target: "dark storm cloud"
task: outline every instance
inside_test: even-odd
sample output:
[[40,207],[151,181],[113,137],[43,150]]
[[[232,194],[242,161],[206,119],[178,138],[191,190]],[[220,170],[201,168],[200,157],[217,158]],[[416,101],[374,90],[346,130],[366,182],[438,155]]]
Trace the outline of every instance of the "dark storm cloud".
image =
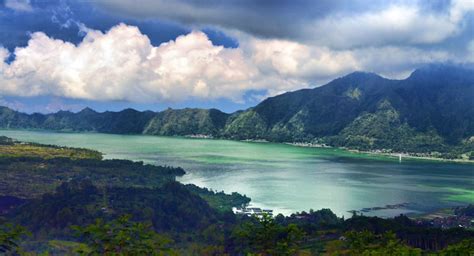
[[[138,2],[121,0],[115,1],[101,0],[96,2],[101,6],[114,11],[119,12],[126,16],[131,16],[137,18],[157,18],[166,19],[180,22],[189,25],[197,24],[202,25],[213,25],[236,29],[264,37],[291,37],[300,36],[297,27],[303,23],[308,19],[319,17],[323,17],[329,13],[341,9],[358,9],[358,3],[347,5],[348,1],[328,0],[315,1],[293,0],[257,1],[245,0],[212,1],[200,0],[154,1],[143,0]],[[345,6],[341,2],[346,2]]]
[[471,11],[467,0],[429,0],[417,1],[397,0],[381,1],[357,0],[353,1],[335,0],[306,1],[302,0],[229,0],[225,1],[217,0],[177,0],[173,1],[157,0],[143,0],[139,1],[119,0],[99,0],[94,3],[115,13],[120,13],[126,17],[134,17],[140,19],[151,19],[156,18],[169,20],[192,26],[212,25],[224,29],[241,31],[262,38],[272,38],[287,39],[307,43],[314,43],[340,49],[371,46],[433,44],[463,33],[465,29],[456,15],[462,16]]
[[[22,11],[17,9],[13,9],[5,4],[5,0],[0,0],[0,46],[5,47],[11,51],[16,47],[21,47],[25,46],[30,38],[31,33],[41,31],[54,38],[59,39],[77,44],[82,41],[83,37],[79,26],[83,25],[89,28],[105,31],[122,22],[131,25],[138,26],[142,32],[148,36],[153,44],[155,45],[175,39],[179,35],[190,33],[190,29],[181,25],[163,20],[144,20],[124,17],[99,8],[89,2],[61,0],[37,0],[30,1],[31,11]],[[236,45],[233,39],[211,28],[209,28],[205,31],[209,33],[211,39],[215,39],[215,43],[219,45],[231,46],[232,47]]]

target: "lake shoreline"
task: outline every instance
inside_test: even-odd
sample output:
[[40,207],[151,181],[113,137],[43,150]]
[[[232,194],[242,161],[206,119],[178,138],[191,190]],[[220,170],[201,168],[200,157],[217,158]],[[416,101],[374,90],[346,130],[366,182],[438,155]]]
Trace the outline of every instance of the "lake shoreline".
[[310,148],[327,149],[335,149],[360,155],[380,157],[392,160],[398,159],[400,154],[402,154],[402,159],[431,162],[438,162],[462,164],[474,164],[474,160],[462,159],[450,159],[431,157],[414,156],[413,153],[388,153],[373,151],[365,151],[341,147],[335,147],[324,144],[314,143],[290,142],[274,142],[262,139],[254,139],[236,140],[227,138],[223,138],[200,134],[188,135],[174,135],[170,136],[162,135],[136,134],[125,134],[105,133],[90,131],[63,131],[39,129],[9,129],[1,128],[0,130],[11,131],[22,131],[45,132],[66,133],[64,134],[73,133],[96,134],[127,135],[136,136],[168,137],[171,138],[181,138],[199,140],[225,140],[238,142],[255,143],[260,143],[265,144],[270,143],[293,146],[296,147]]
[[297,147],[318,148],[325,148],[327,149],[332,148],[342,150],[348,152],[357,154],[379,156],[388,158],[393,159],[399,159],[401,154],[402,159],[427,161],[436,162],[458,163],[463,164],[474,164],[474,160],[460,159],[450,159],[431,157],[426,157],[410,155],[412,153],[388,153],[373,151],[364,151],[360,150],[341,147],[334,147],[323,144],[301,143],[296,143],[284,142],[284,144]]

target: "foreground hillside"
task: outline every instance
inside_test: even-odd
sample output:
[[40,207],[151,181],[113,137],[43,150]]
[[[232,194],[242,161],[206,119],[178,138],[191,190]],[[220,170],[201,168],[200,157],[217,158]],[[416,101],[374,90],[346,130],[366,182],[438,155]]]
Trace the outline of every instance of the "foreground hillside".
[[[101,160],[97,152],[84,149],[64,148],[18,142],[4,137],[0,137],[0,252],[9,255],[215,255],[420,255],[428,253],[439,255],[467,255],[474,250],[474,233],[469,226],[459,228],[457,223],[465,223],[474,218],[474,206],[457,208],[449,219],[438,219],[436,223],[452,223],[440,230],[433,221],[415,220],[402,216],[391,219],[357,216],[347,219],[338,217],[328,209],[293,214],[289,216],[278,215],[274,218],[267,216],[260,218],[232,214],[231,207],[247,204],[251,199],[236,193],[230,195],[212,192],[192,185],[183,185],[173,180],[185,172],[180,168],[155,166],[124,160]],[[31,149],[23,154],[1,153],[14,151],[18,146],[27,146]],[[69,157],[57,152],[65,152]]]
[[23,114],[4,107],[0,109],[0,128],[43,129],[65,131],[88,131],[108,133],[164,135],[200,135],[241,140],[263,140],[281,142],[301,142],[351,148],[361,150],[382,150],[388,152],[409,152],[432,157],[474,159],[474,76],[473,69],[454,66],[440,65],[433,65],[416,70],[405,80],[390,80],[371,73],[356,72],[335,80],[323,86],[312,89],[306,89],[287,93],[267,99],[253,108],[231,114],[227,114],[215,109],[190,109],[174,110],[170,109],[157,113],[149,111],[141,112],[129,108],[119,112],[107,112],[99,113],[87,108],[77,113],[63,111],[53,114]]

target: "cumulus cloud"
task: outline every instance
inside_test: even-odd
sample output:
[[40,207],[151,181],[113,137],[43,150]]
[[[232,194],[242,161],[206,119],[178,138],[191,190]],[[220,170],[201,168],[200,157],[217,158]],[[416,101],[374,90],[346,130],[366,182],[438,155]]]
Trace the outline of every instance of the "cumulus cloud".
[[33,9],[31,5],[30,0],[5,0],[5,7],[9,8],[16,11],[29,12],[33,11]]
[[81,30],[85,35],[83,41],[77,45],[50,37],[44,33],[38,32],[32,34],[27,46],[16,48],[14,52],[15,58],[10,64],[5,61],[11,54],[5,49],[0,47],[0,92],[9,95],[29,97],[47,95],[79,99],[100,100],[121,100],[137,102],[182,101],[190,98],[205,99],[227,98],[236,102],[243,102],[242,96],[249,91],[267,91],[267,96],[311,86],[316,82],[323,81],[359,68],[359,64],[351,52],[333,51],[324,47],[317,48],[291,41],[259,39],[247,36],[240,37],[241,48],[226,48],[214,45],[204,33],[195,31],[154,47],[147,36],[141,33],[137,27],[120,24],[105,33],[82,26]]
[[[221,46],[214,46],[204,33],[196,31],[156,47],[151,44],[147,36],[142,34],[136,27],[119,24],[105,33],[95,30],[87,30],[83,41],[78,45],[51,38],[41,32],[33,33],[26,47],[15,48],[15,60],[9,64],[2,60],[0,68],[0,80],[3,92],[14,95],[28,96],[49,95],[98,100],[156,101],[161,100],[183,100],[189,97],[206,98],[217,98],[222,97],[235,98],[252,86],[252,79],[256,74],[256,70],[247,62],[240,49],[227,49]],[[3,48],[0,52],[0,59],[5,60],[9,53]]]
[[288,91],[318,85],[336,77],[357,70],[375,71],[393,77],[402,77],[419,64],[444,61],[453,61],[454,57],[446,51],[427,51],[411,47],[372,47],[350,50],[338,50],[279,39],[261,39],[243,34],[238,35],[240,48],[229,48],[213,45],[204,32],[194,31],[158,46],[152,45],[148,37],[140,32],[137,27],[119,24],[105,33],[82,26],[82,31],[85,35],[83,41],[77,45],[50,37],[44,33],[38,32],[32,34],[27,46],[16,48],[14,52],[15,57],[12,62],[5,62],[11,54],[4,48],[0,48],[0,93],[15,96],[36,96],[49,95],[77,99],[100,100],[114,100],[138,102],[181,101],[192,98],[201,99],[211,99],[224,98],[239,102],[245,100],[241,97],[249,91],[266,91],[268,96]]

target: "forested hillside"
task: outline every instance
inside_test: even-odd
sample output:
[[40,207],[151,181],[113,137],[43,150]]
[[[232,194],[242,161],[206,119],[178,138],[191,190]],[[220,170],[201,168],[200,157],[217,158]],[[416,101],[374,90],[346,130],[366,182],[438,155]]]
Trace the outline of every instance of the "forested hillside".
[[126,134],[175,135],[205,135],[210,137],[243,140],[263,140],[279,142],[296,142],[319,143],[364,150],[378,150],[421,153],[432,156],[448,158],[474,158],[474,75],[474,71],[469,68],[446,65],[430,65],[415,71],[405,80],[389,80],[372,73],[356,72],[337,79],[321,87],[290,92],[267,99],[253,108],[228,114],[215,109],[185,109],[177,110],[169,109],[157,113],[149,111],[141,112],[129,109],[118,112],[107,112],[99,113],[87,108],[77,113],[63,111],[52,114],[23,114],[4,107],[0,109],[0,128],[43,129],[65,131],[85,131]]

